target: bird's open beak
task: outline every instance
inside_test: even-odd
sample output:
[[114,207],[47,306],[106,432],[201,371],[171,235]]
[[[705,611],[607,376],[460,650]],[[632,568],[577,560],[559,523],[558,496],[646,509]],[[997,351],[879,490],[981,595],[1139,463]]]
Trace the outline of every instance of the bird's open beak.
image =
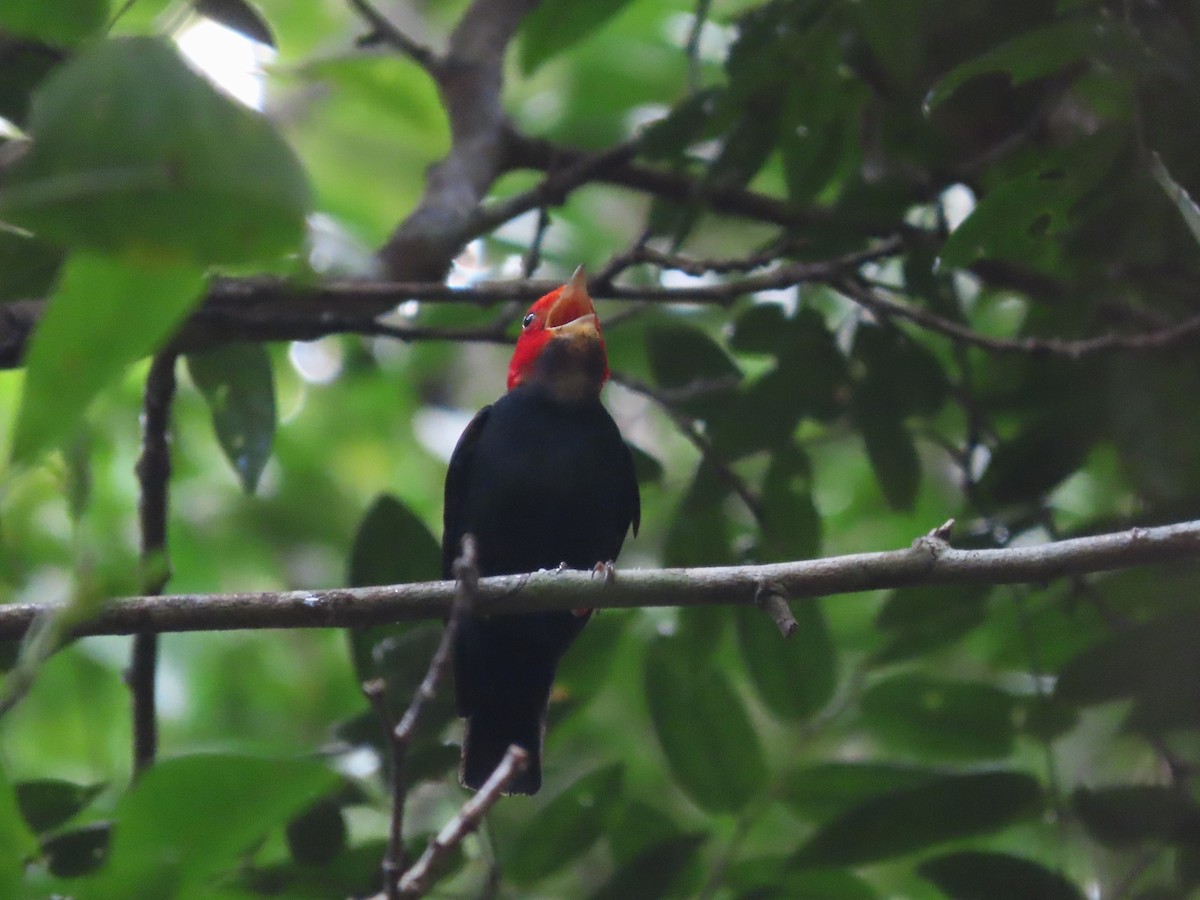
[[591,299],[587,291],[586,273],[582,264],[566,284],[548,312],[545,327],[557,337],[572,338],[600,338],[600,329],[598,319]]

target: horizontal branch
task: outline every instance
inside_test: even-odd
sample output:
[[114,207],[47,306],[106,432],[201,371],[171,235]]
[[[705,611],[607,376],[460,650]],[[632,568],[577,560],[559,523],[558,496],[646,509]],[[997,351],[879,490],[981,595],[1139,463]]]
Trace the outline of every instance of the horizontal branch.
[[[768,589],[792,600],[916,585],[997,584],[1044,582],[1067,575],[1079,575],[1149,564],[1200,559],[1200,520],[1009,549],[961,550],[948,546],[939,529],[906,549],[769,565],[653,570],[620,570],[610,583],[581,571],[548,572],[480,579],[476,596],[476,610],[499,614],[548,610],[714,605],[754,605]],[[96,618],[75,630],[76,635],[278,628],[356,627],[419,619],[446,619],[455,600],[455,582],[447,581],[363,588],[126,598],[111,602]],[[19,639],[38,617],[50,613],[55,607],[35,604],[0,606],[0,639]]]
[[835,288],[863,307],[879,315],[906,320],[930,332],[941,334],[961,343],[996,353],[1018,353],[1036,356],[1062,356],[1076,360],[1090,355],[1117,351],[1140,352],[1171,349],[1185,343],[1193,343],[1200,338],[1200,314],[1156,330],[1137,333],[1110,333],[1087,338],[1072,339],[1031,336],[1003,338],[986,335],[920,307],[908,305],[888,297],[880,290],[853,279],[846,279],[835,283]]
[[[480,306],[492,306],[512,302],[530,303],[562,284],[562,280],[521,280],[486,282],[462,289],[431,281],[349,281],[303,284],[272,277],[214,279],[200,308],[188,320],[177,337],[176,350],[190,352],[233,341],[312,340],[335,333],[385,334],[406,340],[432,339],[496,341],[500,337],[492,331],[439,331],[412,326],[382,326],[374,320],[410,300]],[[901,252],[900,239],[891,237],[861,251],[826,260],[787,263],[769,271],[716,283],[672,287],[611,285],[591,278],[589,288],[597,299],[664,303],[729,304],[749,293],[844,277],[862,264]],[[45,302],[36,300],[0,304],[0,369],[20,367],[29,338],[44,310]]]

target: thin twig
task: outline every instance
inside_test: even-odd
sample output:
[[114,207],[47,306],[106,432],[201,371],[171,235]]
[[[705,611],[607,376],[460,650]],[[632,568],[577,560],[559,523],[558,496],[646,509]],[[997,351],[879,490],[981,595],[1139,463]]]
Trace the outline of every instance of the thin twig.
[[784,638],[790,638],[800,626],[792,613],[785,593],[776,586],[768,582],[764,582],[756,594],[755,605],[761,609],[770,616]]
[[550,215],[547,207],[543,206],[538,208],[538,219],[533,239],[522,258],[522,274],[525,279],[530,279],[540,265],[543,241],[550,224]]
[[711,0],[697,0],[692,26],[686,44],[685,50],[688,61],[688,87],[691,92],[696,92],[701,86],[701,67],[700,48],[703,31],[709,12]]
[[511,745],[501,762],[481,788],[464,805],[458,814],[433,838],[420,858],[400,879],[399,896],[406,898],[421,897],[427,892],[439,868],[453,849],[478,828],[485,814],[500,798],[509,784],[528,764],[528,752],[516,745]]
[[[176,388],[175,367],[177,358],[174,349],[169,347],[154,357],[145,382],[142,417],[142,450],[135,469],[139,484],[139,517],[144,594],[151,596],[160,595],[169,578],[169,565],[167,561],[167,526],[171,465],[169,439],[170,413]],[[135,778],[153,763],[157,750],[157,731],[155,693],[158,649],[158,633],[143,630],[134,636],[130,664],[127,677],[131,692],[132,706],[133,769]]]
[[671,396],[639,379],[625,374],[613,373],[611,377],[613,381],[634,392],[642,394],[658,404],[681,432],[697,449],[716,474],[742,501],[760,526],[765,522],[762,501],[746,483],[718,453],[712,443],[701,431],[695,419],[678,409]]
[[427,706],[434,698],[448,666],[459,627],[471,608],[479,580],[478,562],[474,537],[467,533],[462,540],[462,552],[453,567],[456,578],[456,597],[438,646],[431,658],[427,671],[399,722],[392,728],[384,699],[384,684],[379,679],[363,684],[363,690],[385,727],[391,751],[391,783],[392,811],[387,848],[382,863],[382,872],[387,900],[396,900],[401,894],[398,886],[400,877],[407,867],[403,844],[404,815],[407,801],[408,785],[406,766],[409,753],[419,722]]
[[605,169],[627,162],[637,154],[638,141],[628,141],[616,145],[601,153],[580,156],[560,168],[551,168],[545,178],[530,190],[476,209],[464,225],[463,241],[489,232],[498,226],[530,210],[562,204],[571,191],[591,181]]
[[411,59],[427,71],[436,74],[440,66],[440,61],[431,49],[415,41],[366,0],[347,0],[350,6],[369,24],[371,31],[358,40],[361,47],[381,43],[387,43]]
[[652,229],[647,225],[634,239],[626,250],[614,254],[601,270],[590,280],[593,289],[602,292],[611,289],[613,280],[625,271],[640,263],[643,249],[653,235]]
[[1164,329],[1140,334],[1108,334],[1076,340],[1038,337],[1000,338],[983,335],[965,326],[919,307],[910,306],[884,296],[879,289],[871,287],[856,279],[840,279],[833,284],[836,289],[855,302],[879,315],[907,320],[926,330],[942,334],[955,340],[991,352],[1027,354],[1037,356],[1063,356],[1076,360],[1099,353],[1115,351],[1142,351],[1163,350],[1200,337],[1200,315],[1192,316]]

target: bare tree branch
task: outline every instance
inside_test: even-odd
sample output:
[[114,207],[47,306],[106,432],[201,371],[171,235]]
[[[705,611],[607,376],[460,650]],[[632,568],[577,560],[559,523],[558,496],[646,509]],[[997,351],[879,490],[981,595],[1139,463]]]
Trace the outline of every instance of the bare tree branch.
[[464,805],[458,814],[435,836],[419,859],[401,878],[399,884],[399,896],[406,898],[421,897],[428,891],[439,868],[453,849],[460,844],[467,835],[478,829],[485,814],[499,799],[512,779],[524,769],[528,760],[528,752],[516,745],[511,745],[500,763],[485,783]]
[[[701,188],[699,177],[655,167],[631,161],[617,161],[596,171],[594,181],[623,187],[681,203],[698,202],[715,213],[736,216],[798,230],[817,228],[838,221],[845,227],[858,228],[868,234],[891,234],[898,226],[894,219],[872,218],[856,218],[845,213],[820,207],[799,208],[779,198],[739,188]],[[527,136],[510,129],[507,134],[508,160],[511,167],[547,170],[593,154],[586,151]]]
[[469,224],[491,185],[507,165],[506,121],[501,100],[505,51],[524,15],[536,5],[536,0],[474,0],[450,35],[446,53],[435,71],[441,100],[449,120],[452,147],[446,157],[428,170],[425,192],[415,211],[395,230],[378,254],[387,272],[395,279],[440,279],[469,235]]
[[881,291],[853,278],[835,282],[836,289],[860,305],[881,316],[907,320],[926,330],[944,335],[956,341],[992,352],[1029,354],[1039,356],[1065,356],[1074,360],[1104,352],[1165,350],[1196,339],[1200,334],[1200,314],[1155,331],[1133,334],[1108,334],[1076,340],[1038,337],[998,338],[980,334],[961,324],[942,317],[923,308],[905,304],[885,296]]
[[634,392],[639,393],[655,401],[667,414],[683,436],[697,448],[703,458],[716,474],[742,501],[761,527],[764,521],[763,505],[760,499],[720,455],[698,425],[696,420],[676,407],[676,399],[672,394],[658,389],[634,377],[620,373],[612,373],[611,380]]
[[[139,521],[141,536],[141,556],[145,594],[153,596],[161,594],[169,578],[169,564],[167,558],[167,526],[171,464],[169,438],[170,412],[176,388],[175,368],[177,357],[173,348],[166,348],[154,358],[145,382],[142,418],[142,450],[135,469],[139,484]],[[131,690],[132,708],[133,768],[135,778],[153,763],[157,750],[157,725],[155,696],[158,644],[158,634],[153,631],[141,631],[134,636],[127,679]]]
[[[403,845],[403,827],[408,788],[406,769],[409,750],[425,707],[434,699],[450,661],[455,639],[462,621],[470,611],[479,577],[475,540],[471,534],[463,536],[461,554],[453,566],[457,585],[456,598],[439,643],[431,659],[425,676],[398,724],[388,728],[392,757],[391,776],[392,810],[388,844],[382,864],[385,892],[389,900],[399,897],[398,879],[406,867]],[[386,719],[387,712],[382,703],[382,684],[371,682],[363,688],[379,714]]]
[[[622,570],[620,577],[607,584],[592,578],[592,572],[552,571],[480,579],[476,605],[491,614],[571,609],[719,605],[753,605],[763,582],[777,587],[792,600],[926,584],[1008,584],[1049,581],[1061,577],[1200,558],[1200,520],[1013,548],[959,551],[937,538],[920,537],[912,548],[765,565],[651,570]],[[112,601],[96,618],[73,629],[75,635],[269,628],[357,627],[420,619],[443,619],[451,612],[456,590],[453,581],[304,591],[134,597]],[[53,608],[40,604],[0,605],[0,639],[20,639],[35,618]]]

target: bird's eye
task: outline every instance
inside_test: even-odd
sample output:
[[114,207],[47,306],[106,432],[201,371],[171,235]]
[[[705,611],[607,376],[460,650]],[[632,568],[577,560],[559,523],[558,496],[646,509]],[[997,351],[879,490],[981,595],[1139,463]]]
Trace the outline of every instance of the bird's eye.
[[535,319],[535,315],[533,313],[529,313],[524,317],[523,322],[523,327],[527,328],[533,323]]

